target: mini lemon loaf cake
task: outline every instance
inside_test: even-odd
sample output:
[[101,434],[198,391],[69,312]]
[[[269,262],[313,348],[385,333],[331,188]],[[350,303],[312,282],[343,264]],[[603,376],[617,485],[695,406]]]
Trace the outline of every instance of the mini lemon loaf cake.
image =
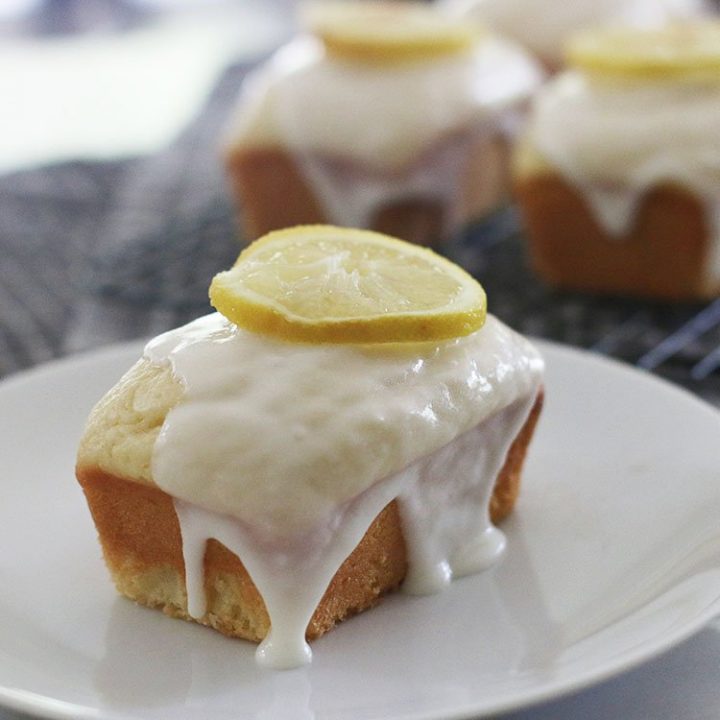
[[549,71],[558,71],[564,64],[566,43],[577,33],[605,26],[656,27],[672,22],[698,17],[708,10],[705,0],[573,0],[569,2],[565,0],[441,0],[441,4],[453,14],[483,23],[500,34],[516,41],[536,56]]
[[316,638],[347,617],[374,605],[382,595],[399,587],[410,593],[437,593],[454,577],[482,571],[500,557],[506,541],[495,525],[512,510],[518,494],[522,465],[541,408],[543,361],[532,345],[486,312],[483,289],[461,269],[428,250],[368,231],[315,226],[274,232],[245,249],[233,269],[219,274],[211,284],[211,300],[219,311],[149,341],[143,356],[93,409],[80,444],[76,471],[96,525],[107,565],[119,592],[139,603],[259,644],[257,661],[272,668],[294,667],[311,659],[307,639]]
[[574,69],[555,77],[537,97],[527,134],[519,144],[515,164],[515,190],[525,220],[531,256],[537,272],[550,283],[563,288],[668,299],[694,299],[715,296],[720,292],[720,158],[717,133],[720,126],[720,22],[707,21],[668,27],[661,30],[603,30],[578,36],[569,48],[569,60]]
[[244,236],[250,241],[272,230],[296,224],[324,222],[375,229],[424,245],[442,246],[452,232],[468,222],[487,217],[507,203],[509,195],[509,147],[526,110],[527,100],[541,82],[541,70],[523,50],[465,21],[450,19],[425,2],[319,2],[305,5],[302,17],[308,32],[293,40],[246,80],[236,112],[228,128],[225,157],[233,195],[239,207]]

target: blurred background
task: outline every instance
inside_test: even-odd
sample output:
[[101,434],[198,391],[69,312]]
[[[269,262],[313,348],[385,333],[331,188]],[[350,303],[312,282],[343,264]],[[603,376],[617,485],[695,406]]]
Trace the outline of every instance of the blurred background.
[[261,0],[210,1],[172,0],[5,0],[0,5],[0,89],[3,99],[0,147],[0,376],[60,355],[122,339],[150,334],[205,311],[208,278],[237,255],[238,243],[219,164],[219,134],[247,67],[264,57],[290,34],[293,16],[289,2]]
[[[227,194],[219,154],[222,131],[246,73],[289,37],[295,28],[293,0],[4,0],[0,5],[0,95],[3,99],[0,138],[0,377],[65,354],[131,338],[149,336],[207,311],[206,291],[210,277],[235,259],[242,242]],[[502,236],[469,226],[456,241],[460,256],[486,286],[492,311],[521,331],[611,355],[669,378],[714,403],[720,404],[720,302],[668,303],[593,297],[554,291],[539,283],[528,269],[520,230]]]
[[279,44],[289,32],[293,17],[291,2],[251,0],[5,0],[0,5],[0,34],[2,38],[0,86],[4,98],[3,131],[0,147],[0,172],[10,171],[72,159],[107,159],[152,153],[168,145],[200,110],[221,72],[234,62],[251,61]]

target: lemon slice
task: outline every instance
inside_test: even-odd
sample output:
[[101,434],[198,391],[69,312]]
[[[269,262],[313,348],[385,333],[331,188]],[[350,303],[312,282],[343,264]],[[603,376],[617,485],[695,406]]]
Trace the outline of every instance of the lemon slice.
[[720,81],[720,21],[708,20],[673,24],[653,29],[619,27],[589,31],[579,34],[568,44],[567,57],[570,64],[592,73],[619,76],[657,78],[714,78]]
[[297,227],[273,232],[256,241],[243,251],[232,269],[217,274],[212,281],[209,294],[212,305],[232,322],[243,328],[297,342],[326,343],[384,343],[447,339],[470,334],[483,326],[486,314],[486,296],[480,284],[458,266],[430,250],[375,232],[322,225]]
[[361,61],[387,63],[430,58],[466,50],[476,42],[481,33],[480,28],[469,21],[450,16],[424,3],[374,0],[320,0],[304,4],[301,9],[301,22],[321,40],[327,51],[332,56]]

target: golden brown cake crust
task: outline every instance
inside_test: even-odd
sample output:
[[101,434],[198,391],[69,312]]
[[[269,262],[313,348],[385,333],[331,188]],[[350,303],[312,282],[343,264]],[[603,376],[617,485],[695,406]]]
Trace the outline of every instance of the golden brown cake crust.
[[580,192],[558,175],[547,170],[540,174],[521,177],[516,183],[515,192],[525,221],[532,264],[539,275],[550,284],[566,289],[674,300],[687,300],[713,296],[720,293],[720,288],[707,288],[704,269],[708,243],[708,230],[702,202],[683,188],[672,185],[659,186],[647,192],[641,200],[631,227],[626,237],[611,238],[596,218]]
[[326,224],[327,220],[319,202],[305,181],[296,163],[288,153],[277,150],[263,148],[255,150],[234,150],[227,156],[226,167],[233,198],[240,208],[244,239],[249,242],[277,229],[302,224]]
[[[76,473],[84,492],[99,535],[106,563],[119,592],[141,604],[162,609],[168,615],[193,620],[188,614],[180,528],[171,497],[160,489],[114,475],[96,467],[78,466]],[[319,637],[345,618],[371,607],[385,594],[397,588],[405,577],[407,566],[406,550],[397,503],[392,501],[375,519],[361,541],[339,569],[327,589],[307,629],[308,640]],[[227,635],[257,642],[267,634],[270,622],[263,600],[239,558],[217,541],[209,539],[205,554],[205,588],[208,612],[200,621]],[[513,443],[495,487],[490,509],[492,522],[499,522],[511,512],[518,496],[522,465],[541,410],[543,398],[541,392],[522,430]]]

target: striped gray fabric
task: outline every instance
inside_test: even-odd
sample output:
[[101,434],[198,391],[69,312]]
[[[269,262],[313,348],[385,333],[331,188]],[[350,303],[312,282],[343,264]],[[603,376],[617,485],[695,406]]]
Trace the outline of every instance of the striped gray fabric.
[[122,171],[122,166],[112,165],[73,164],[68,166],[39,170],[0,178],[0,374],[5,374],[54,357],[61,353],[65,335],[70,327],[70,312],[75,303],[82,259],[97,237],[113,191]]

